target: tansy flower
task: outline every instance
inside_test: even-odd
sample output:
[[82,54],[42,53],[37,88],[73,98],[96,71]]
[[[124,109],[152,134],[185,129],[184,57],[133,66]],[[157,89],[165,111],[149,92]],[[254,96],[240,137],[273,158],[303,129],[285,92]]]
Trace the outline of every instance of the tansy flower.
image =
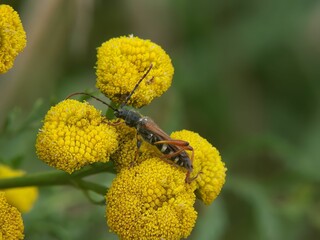
[[193,147],[194,151],[193,171],[190,178],[195,177],[195,180],[190,184],[196,184],[196,192],[198,197],[208,206],[220,193],[221,189],[225,182],[226,172],[225,164],[221,161],[221,157],[217,149],[211,145],[208,141],[200,136],[196,133],[187,130],[183,130],[172,133],[171,136],[174,139],[180,139],[188,142]]
[[0,192],[0,239],[7,240],[20,240],[24,238],[24,233],[23,235],[24,229],[23,221],[21,215],[21,214],[16,208],[12,206],[7,202],[6,197],[4,192]]
[[[35,201],[38,197],[38,189],[35,187],[21,187],[19,188],[3,189],[2,192],[5,192],[8,203],[13,206],[17,208],[20,212],[24,213],[30,211]],[[8,167],[9,166],[1,165],[0,163],[0,179],[3,178],[17,177],[25,175],[25,172],[20,170],[14,170]]]
[[115,178],[106,196],[107,203],[106,212],[107,222],[111,230],[118,234],[121,239],[128,239],[132,240],[137,239],[141,240],[164,239],[177,239],[186,238],[191,232],[195,224],[197,213],[193,207],[195,200],[194,190],[191,185],[185,183],[185,172],[175,166],[169,164],[158,158],[151,158],[134,167],[126,169],[122,169]]
[[23,28],[21,21],[17,12],[11,7],[7,5],[2,4],[0,7],[0,73],[4,73],[8,71],[13,65],[13,63],[17,55],[25,48],[26,44],[26,34]]
[[97,64],[96,69],[97,81],[96,85],[100,90],[104,94],[113,101],[118,103],[122,103],[127,95],[132,91],[139,80],[145,74],[152,64],[152,69],[141,83],[131,98],[128,104],[138,108],[150,103],[154,98],[163,94],[169,87],[171,83],[174,71],[170,58],[162,48],[149,40],[144,40],[134,36],[125,37],[114,38],[105,42],[98,48],[97,57]]
[[97,109],[87,103],[69,99],[61,102],[50,109],[45,117],[43,127],[39,131],[36,143],[36,148],[38,157],[49,165],[70,173],[86,165],[96,162],[105,162],[109,161],[109,157],[116,149],[118,145],[117,138],[117,134],[113,126],[110,125]]

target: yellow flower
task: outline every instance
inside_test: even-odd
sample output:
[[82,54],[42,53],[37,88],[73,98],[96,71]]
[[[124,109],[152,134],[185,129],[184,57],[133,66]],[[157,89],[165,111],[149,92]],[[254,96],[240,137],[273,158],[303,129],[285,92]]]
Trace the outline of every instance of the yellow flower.
[[24,229],[23,221],[21,215],[21,214],[16,208],[12,206],[7,202],[6,197],[4,192],[0,192],[0,239],[7,240],[20,240],[24,238],[24,233],[23,235]]
[[137,239],[141,240],[146,239],[150,240],[155,239],[177,239],[186,238],[191,232],[195,224],[197,213],[193,207],[195,200],[194,190],[191,185],[185,183],[185,172],[178,168],[165,162],[159,158],[151,158],[134,167],[121,170],[114,180],[106,196],[107,204],[106,212],[107,222],[111,230],[118,234],[121,239]]
[[[34,187],[21,187],[19,188],[4,189],[0,191],[7,193],[6,194],[6,197],[9,204],[17,208],[20,212],[24,213],[29,212],[37,198],[38,198],[38,188]],[[3,178],[17,177],[25,175],[25,172],[20,170],[14,170],[8,167],[9,166],[1,165],[0,163],[0,179]]]
[[96,86],[109,98],[113,101],[118,103],[122,103],[127,95],[132,91],[139,80],[149,68],[152,63],[152,69],[146,77],[141,83],[131,98],[128,104],[138,108],[150,103],[156,97],[160,96],[170,87],[174,71],[170,58],[162,48],[149,40],[144,40],[134,36],[125,37],[114,38],[105,42],[98,48],[97,57],[97,64],[96,69],[97,81]]
[[117,134],[113,126],[109,125],[107,121],[97,109],[87,103],[69,99],[61,102],[50,109],[45,117],[44,124],[37,137],[36,146],[38,157],[49,165],[70,173],[86,165],[96,162],[105,162],[109,161],[109,157],[116,149],[118,145],[117,138]]
[[25,48],[26,44],[26,34],[23,28],[21,21],[17,12],[11,7],[7,5],[2,4],[0,7],[0,73],[4,73],[8,71],[13,65],[13,63],[17,55]]
[[199,198],[207,205],[211,204],[214,199],[218,196],[225,182],[226,172],[225,164],[221,161],[221,157],[217,149],[210,144],[206,139],[202,138],[199,134],[185,130],[172,133],[171,136],[174,139],[180,139],[188,142],[193,147],[194,151],[194,159],[193,164],[194,168],[190,178],[196,177],[192,184],[196,184],[196,193]]

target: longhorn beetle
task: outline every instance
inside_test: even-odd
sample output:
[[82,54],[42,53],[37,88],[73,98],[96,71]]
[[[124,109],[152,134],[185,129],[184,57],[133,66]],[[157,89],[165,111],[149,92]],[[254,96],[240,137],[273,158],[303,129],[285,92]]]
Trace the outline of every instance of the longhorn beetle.
[[[187,141],[173,139],[158,126],[151,118],[144,116],[137,112],[133,110],[129,110],[124,108],[127,104],[131,97],[138,87],[140,83],[144,80],[152,68],[152,63],[144,74],[137,83],[133,89],[125,99],[125,101],[121,104],[119,108],[115,108],[102,100],[87,93],[82,92],[74,93],[68,96],[67,99],[75,95],[86,95],[95,99],[101,102],[106,105],[113,110],[116,117],[124,120],[127,126],[136,128],[138,134],[147,142],[155,146],[164,154],[160,157],[169,159],[178,165],[187,169],[188,170],[187,175],[185,180],[188,184],[194,179],[190,179],[190,174],[193,169],[192,160],[193,162],[194,151]],[[191,159],[187,154],[186,150],[192,151]],[[138,140],[137,144],[138,148],[141,146],[141,141]]]

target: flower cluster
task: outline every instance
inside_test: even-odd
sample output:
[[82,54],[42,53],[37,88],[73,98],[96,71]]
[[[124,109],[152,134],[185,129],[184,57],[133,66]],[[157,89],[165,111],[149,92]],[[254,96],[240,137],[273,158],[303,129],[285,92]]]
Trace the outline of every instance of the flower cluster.
[[74,100],[65,100],[50,109],[45,117],[43,127],[39,131],[36,143],[36,147],[38,156],[49,165],[70,173],[81,168],[86,165],[96,162],[105,162],[109,161],[109,157],[118,147],[117,134],[113,126],[109,125],[106,120],[97,109],[85,102],[81,102]]
[[226,169],[216,148],[198,134],[187,130],[177,131],[171,134],[172,139],[178,139],[188,141],[194,150],[193,169],[190,178],[193,179],[190,184],[185,182],[186,174],[186,170],[182,168],[166,162],[160,158],[161,154],[154,146],[146,143],[141,146],[138,158],[133,150],[136,149],[136,142],[132,141],[133,137],[126,135],[128,141],[125,147],[128,154],[123,156],[126,160],[124,160],[120,157],[112,159],[118,164],[118,169],[119,173],[113,182],[111,187],[107,194],[107,209],[106,214],[109,227],[123,239],[179,239],[187,237],[194,226],[197,215],[193,207],[196,196],[208,206],[216,198],[225,182]]
[[[179,239],[188,237],[194,227],[197,215],[194,205],[197,197],[207,205],[213,202],[220,192],[225,181],[226,169],[217,149],[196,133],[184,130],[172,134],[170,138],[189,142],[195,152],[186,151],[190,158],[194,155],[193,164],[194,168],[189,177],[192,182],[186,182],[187,169],[175,164],[169,159],[165,159],[163,154],[154,146],[145,141],[140,145],[139,127],[135,128],[135,124],[125,124],[132,121],[129,116],[122,116],[122,120],[109,120],[90,104],[68,99],[59,103],[48,111],[45,117],[43,125],[38,134],[36,145],[37,153],[40,159],[52,166],[70,173],[94,162],[107,162],[110,158],[118,172],[107,194],[106,218],[110,229],[119,235],[121,239]],[[173,75],[174,70],[169,57],[162,48],[151,41],[131,36],[111,39],[98,48],[96,69],[97,81],[96,85],[100,90],[104,94],[115,103],[140,107],[150,103],[154,98],[159,96],[169,88]],[[139,115],[134,113],[135,121],[139,120]],[[151,134],[157,135],[150,128]]]
[[19,16],[17,12],[13,8],[8,5],[1,4],[0,7],[0,73],[4,73],[8,71],[13,65],[13,63],[18,54],[25,48],[26,44],[26,34],[24,30]]
[[191,178],[195,180],[191,183],[196,185],[196,192],[198,197],[207,205],[211,204],[220,192],[225,182],[226,172],[225,164],[221,161],[221,157],[217,149],[210,144],[207,140],[203,138],[198,134],[187,130],[172,133],[171,136],[174,139],[181,139],[188,142],[194,149],[194,158],[193,163],[194,169],[191,174]]
[[128,169],[123,169],[117,176],[107,194],[107,208],[106,213],[108,224],[112,230],[116,232],[122,239],[179,239],[187,237],[190,233],[195,223],[197,214],[193,206],[195,201],[195,196],[191,185],[184,183],[185,175],[184,171],[164,162],[159,158],[151,158],[146,160],[139,165]]
[[0,192],[0,239],[11,240],[20,240],[24,238],[24,233],[23,235],[24,229],[23,221],[21,215],[21,214],[16,208],[12,206],[7,202],[6,195],[4,192]]
[[[20,212],[25,213],[30,211],[34,203],[38,197],[38,189],[35,187],[23,187],[19,188],[15,188],[0,190],[6,194],[6,197],[9,204],[17,208]],[[9,166],[1,165],[0,163],[0,179],[2,178],[6,178],[17,177],[25,175],[25,172],[20,170],[14,170],[8,167]]]
[[143,40],[137,37],[130,36],[126,37],[114,38],[104,43],[98,48],[96,72],[97,78],[97,86],[101,91],[103,93],[113,101],[118,103],[122,103],[124,99],[132,90],[140,78],[142,77],[146,70],[152,66],[151,70],[148,74],[147,79],[140,84],[137,90],[130,99],[129,104],[137,108],[139,108],[151,102],[156,97],[160,96],[168,89],[171,84],[174,70],[170,58],[161,47],[149,40]]

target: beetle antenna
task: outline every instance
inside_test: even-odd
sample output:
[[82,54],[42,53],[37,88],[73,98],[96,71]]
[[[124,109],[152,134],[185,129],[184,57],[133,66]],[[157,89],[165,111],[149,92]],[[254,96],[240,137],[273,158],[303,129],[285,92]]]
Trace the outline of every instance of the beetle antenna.
[[149,68],[148,69],[140,79],[137,83],[134,88],[126,98],[124,102],[120,105],[120,108],[124,107],[128,102],[131,97],[142,81],[147,76],[151,70],[153,66],[153,64],[151,63]]
[[68,99],[76,95],[85,95],[90,97],[106,105],[114,111],[115,111],[115,112],[119,110],[115,108],[109,104],[102,100],[90,94],[83,92],[77,92],[75,93],[71,94],[65,98]]

